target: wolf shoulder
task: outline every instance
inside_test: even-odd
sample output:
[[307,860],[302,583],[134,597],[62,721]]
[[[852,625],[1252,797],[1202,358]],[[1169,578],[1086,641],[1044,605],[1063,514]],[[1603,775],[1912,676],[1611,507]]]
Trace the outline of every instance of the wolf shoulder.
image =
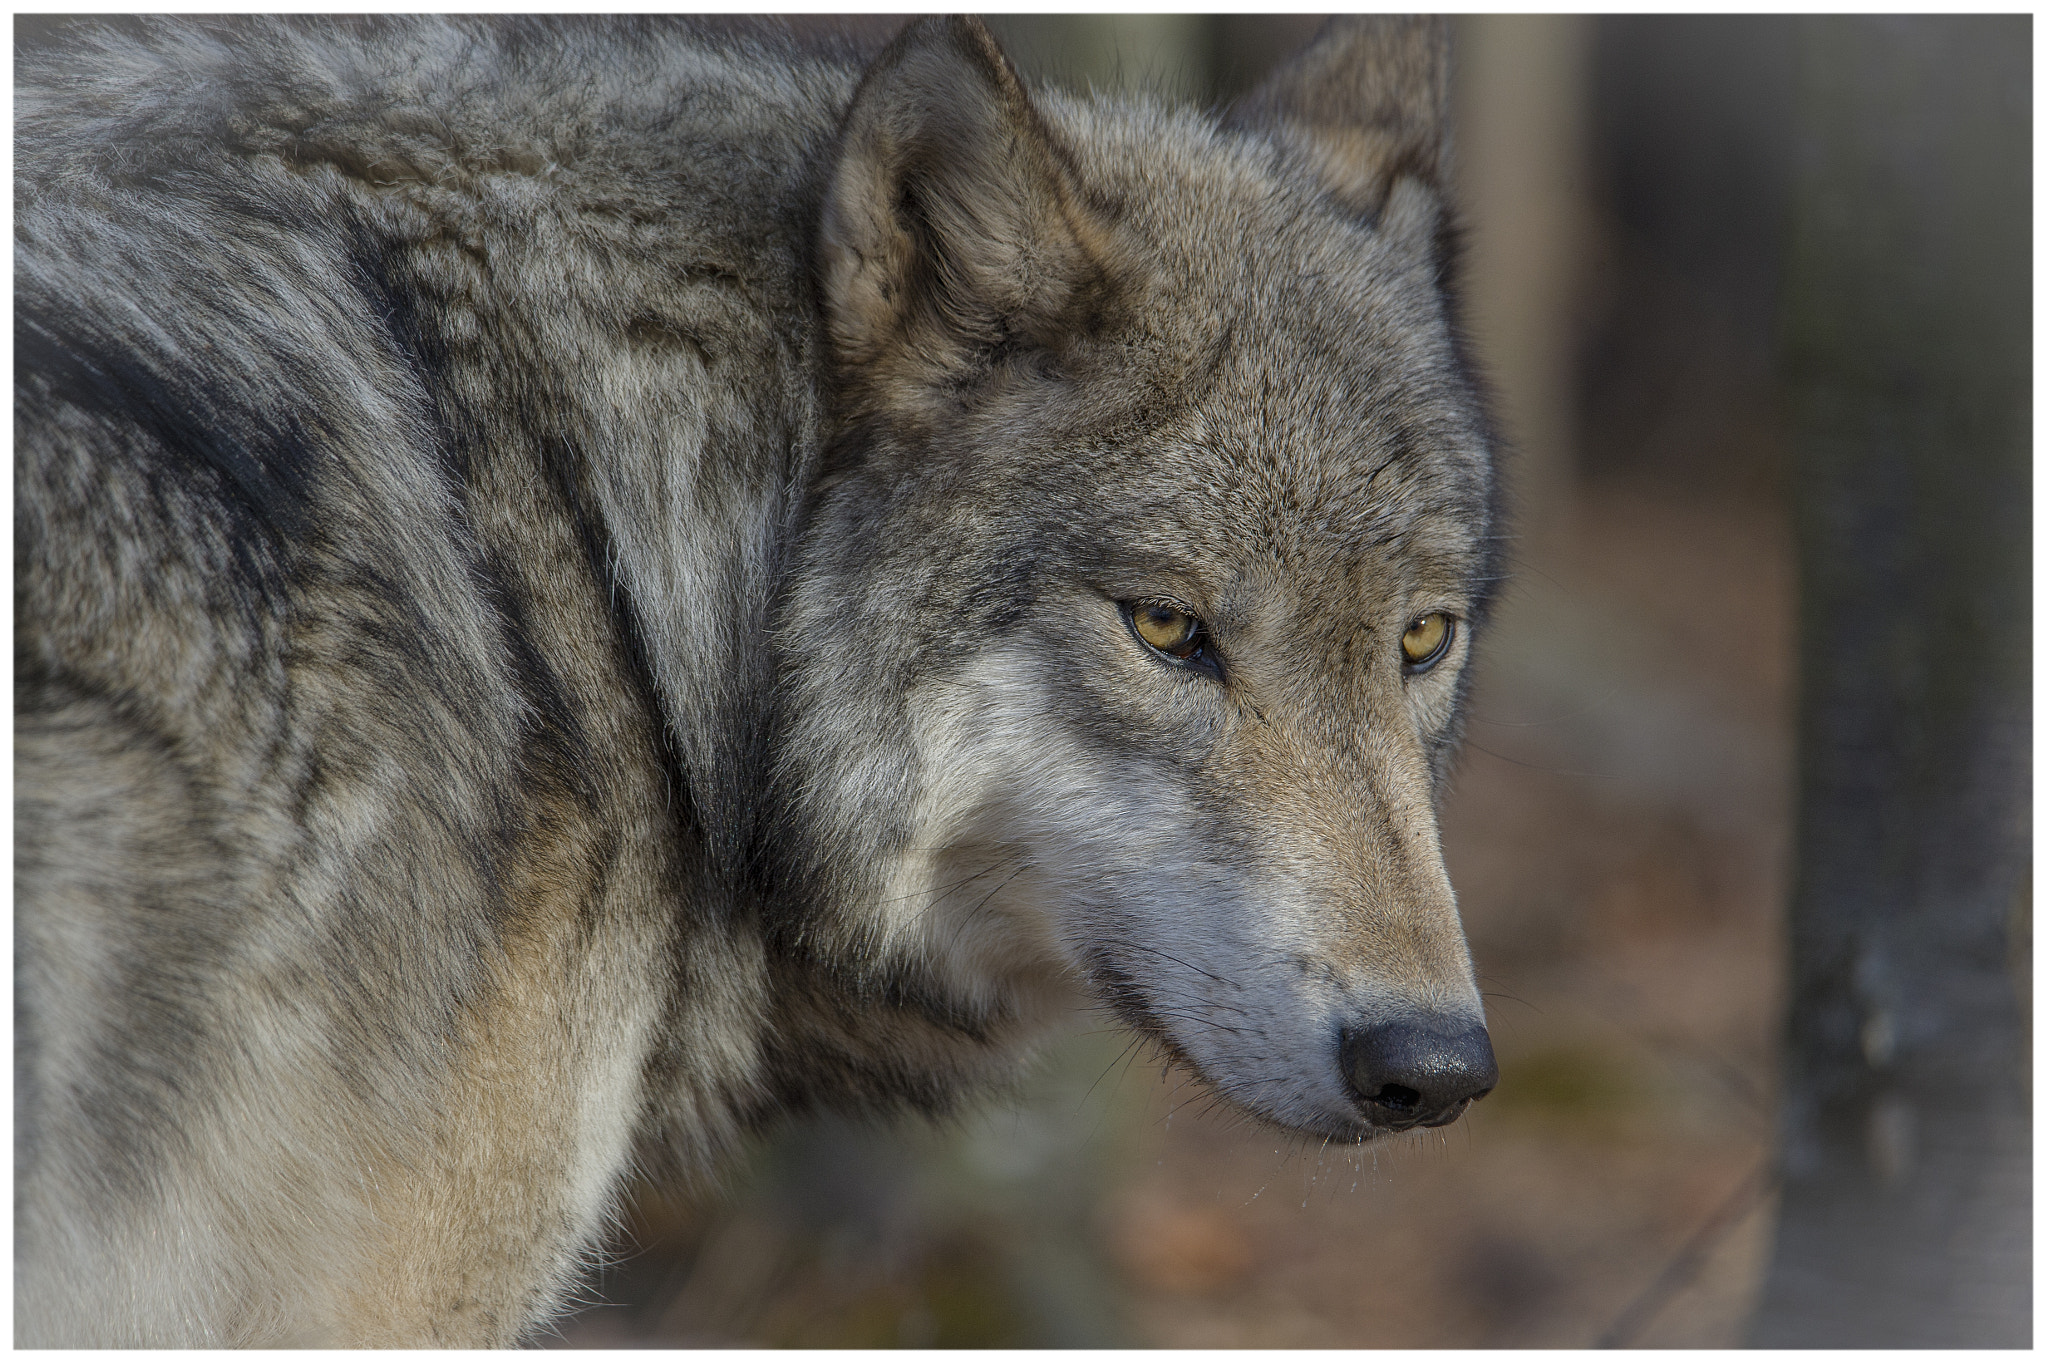
[[[31,340],[121,352],[83,356],[101,410],[145,405],[155,385],[225,388],[214,401],[307,412],[299,438],[330,458],[345,436],[454,370],[475,369],[507,388],[582,381],[621,352],[677,351],[699,362],[693,396],[707,407],[720,400],[721,361],[764,361],[802,313],[807,183],[855,76],[851,68],[761,35],[709,35],[654,21],[625,26],[534,19],[57,21],[34,28],[17,64],[17,289]],[[289,493],[241,480],[241,493]]]
[[[79,766],[154,764],[148,778],[107,769],[105,789],[162,792],[162,809],[237,831],[228,864],[283,856],[241,829],[302,826],[315,792],[354,791],[340,822],[353,829],[485,820],[490,790],[553,791],[592,809],[661,796],[660,753],[648,654],[727,675],[728,616],[771,559],[782,490],[798,478],[814,422],[804,236],[812,174],[856,69],[763,32],[703,33],[667,20],[604,24],[535,19],[267,18],[46,20],[26,25],[16,67],[17,705],[23,835],[69,866],[67,781],[83,810],[100,784]],[[627,525],[686,547],[665,579]],[[497,835],[463,826],[449,834],[458,847]]]
[[[309,552],[368,595],[402,598],[432,615],[476,594],[472,558],[517,553],[520,533],[547,538],[536,502],[599,498],[601,470],[661,488],[698,480],[727,502],[780,479],[810,415],[802,229],[808,172],[854,79],[852,67],[765,36],[702,35],[657,21],[621,27],[539,20],[47,21],[25,35],[16,82],[19,569],[32,672],[37,631],[83,630],[85,639],[42,638],[50,655],[77,655],[122,634],[189,654],[186,676],[277,656],[247,635],[280,628],[306,590]],[[152,623],[174,618],[214,639],[156,640]],[[460,654],[464,631],[440,631]]]
[[[451,1049],[451,1000],[482,1016],[571,1017],[633,1052],[657,995],[668,905],[693,902],[683,791],[647,657],[710,670],[810,429],[803,235],[806,159],[829,140],[852,70],[745,37],[700,40],[674,26],[475,20],[143,19],[45,23],[23,40],[16,71],[16,790],[20,1297],[46,1340],[87,1301],[134,1316],[75,1325],[98,1339],[164,1340],[167,1320],[237,1320],[276,1293],[261,1278],[325,1283],[411,1223],[305,1170],[439,1167],[475,1133],[433,1095],[494,1065],[490,1027]],[[538,1118],[518,1129],[537,1160],[608,1170],[634,1100],[624,1076],[606,1094],[521,1092],[536,1111],[605,1113],[581,1136]],[[600,923],[604,988],[541,1007],[480,969],[511,949],[553,962],[576,923]],[[573,1188],[536,1184],[532,1218],[555,1227],[502,1282],[566,1284],[595,1203],[554,1205]],[[630,525],[669,537],[703,602],[680,612],[678,582],[651,577]],[[194,1249],[174,1265],[111,1257],[99,1246],[153,1243],[176,1230]],[[290,1338],[250,1315],[233,1338]],[[208,1241],[191,1227],[231,1226],[239,1238]],[[290,1062],[251,1056],[254,1036]]]

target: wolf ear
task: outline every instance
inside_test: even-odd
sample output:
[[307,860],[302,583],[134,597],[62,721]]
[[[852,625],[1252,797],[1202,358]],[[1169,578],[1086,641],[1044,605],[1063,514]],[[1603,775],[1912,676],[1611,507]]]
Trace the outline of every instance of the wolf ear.
[[1333,197],[1351,211],[1373,222],[1405,206],[1391,203],[1402,180],[1413,180],[1432,192],[1424,201],[1434,201],[1444,187],[1448,142],[1448,32],[1441,18],[1375,15],[1338,18],[1327,23],[1305,50],[1228,110],[1226,124],[1265,131],[1301,154]]
[[822,299],[832,348],[843,374],[875,400],[906,383],[924,391],[956,390],[1019,341],[1049,345],[1069,323],[1102,273],[1083,241],[1091,232],[1064,159],[1018,78],[985,28],[975,19],[918,20],[867,71],[843,123],[822,211],[818,258]]

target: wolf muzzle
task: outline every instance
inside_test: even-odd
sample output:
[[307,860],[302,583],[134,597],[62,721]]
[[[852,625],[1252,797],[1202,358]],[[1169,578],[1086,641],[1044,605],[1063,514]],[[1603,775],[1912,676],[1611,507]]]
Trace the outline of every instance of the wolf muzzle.
[[1486,1027],[1465,1019],[1435,1018],[1384,1023],[1357,1029],[1346,1027],[1339,1035],[1339,1063],[1354,1100],[1372,1123],[1395,1131],[1444,1125],[1456,1119],[1469,1103],[1489,1093],[1498,1080],[1498,1071]]

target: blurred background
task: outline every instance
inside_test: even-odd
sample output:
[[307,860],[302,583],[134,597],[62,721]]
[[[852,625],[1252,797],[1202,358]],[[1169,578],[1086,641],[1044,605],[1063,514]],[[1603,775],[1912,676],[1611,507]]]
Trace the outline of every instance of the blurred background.
[[[1466,325],[1496,390],[1517,514],[1513,583],[1481,644],[1467,750],[1443,815],[1446,850],[1486,997],[1503,1080],[1462,1122],[1358,1152],[1323,1149],[1246,1125],[1095,1018],[1081,1018],[1020,1087],[941,1128],[814,1121],[780,1133],[713,1190],[680,1200],[642,1189],[588,1305],[550,1343],[602,1345],[1360,1347],[2028,1342],[2031,1328],[2029,677],[2030,19],[1469,16],[1454,20],[1457,185],[1467,229]],[[990,23],[1028,77],[1211,104],[1244,91],[1315,33],[1312,16],[1011,16]],[[895,19],[793,20],[884,42]]]

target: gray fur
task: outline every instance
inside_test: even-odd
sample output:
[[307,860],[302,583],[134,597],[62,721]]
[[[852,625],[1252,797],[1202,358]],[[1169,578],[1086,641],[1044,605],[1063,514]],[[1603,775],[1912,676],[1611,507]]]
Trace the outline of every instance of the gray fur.
[[[740,24],[366,19],[59,21],[25,32],[16,78],[17,1335],[21,1344],[509,1344],[559,1307],[633,1160],[690,1178],[776,1115],[811,1106],[936,1108],[1011,1069],[1080,984],[1260,1117],[1345,1141],[1376,1134],[1337,1076],[1333,1029],[1364,1019],[1479,1016],[1433,825],[1473,635],[1495,575],[1490,445],[1448,312],[1438,29],[1374,20],[1336,33],[1227,118],[1023,89],[978,24],[923,21],[869,66]],[[1183,669],[1146,653],[1118,603],[1168,597],[1210,623],[1220,670]],[[1401,672],[1400,632],[1424,609],[1457,615],[1456,649],[1427,675]]]

